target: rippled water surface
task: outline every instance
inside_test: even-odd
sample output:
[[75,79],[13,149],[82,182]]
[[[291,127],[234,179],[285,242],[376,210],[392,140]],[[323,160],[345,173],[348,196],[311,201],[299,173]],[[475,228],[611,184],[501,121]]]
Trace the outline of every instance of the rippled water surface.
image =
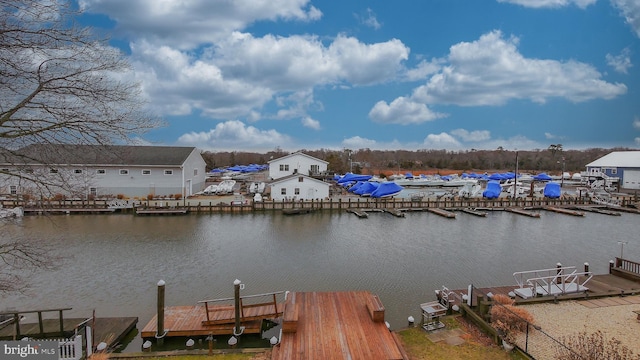
[[156,303],[156,283],[161,279],[166,281],[167,305],[191,305],[200,300],[233,296],[233,281],[237,278],[245,284],[245,295],[283,290],[308,291],[367,290],[379,295],[386,308],[386,320],[394,327],[404,327],[409,314],[419,319],[419,303],[434,300],[434,290],[444,285],[453,288],[465,288],[469,284],[483,286],[515,284],[512,272],[555,267],[557,262],[582,268],[584,262],[589,262],[594,273],[606,273],[609,259],[620,255],[621,246],[617,241],[625,241],[624,252],[626,258],[640,259],[639,229],[640,215],[625,214],[619,217],[587,213],[583,218],[543,211],[539,219],[498,211],[483,218],[461,213],[454,220],[424,212],[408,212],[405,218],[397,218],[385,213],[371,213],[366,220],[345,212],[320,212],[295,216],[285,216],[278,213],[228,214],[147,217],[128,215],[83,215],[23,218],[18,225],[3,225],[3,237],[35,239],[56,247],[66,258],[58,270],[34,274],[30,279],[33,286],[27,294],[4,296],[0,307],[20,310],[63,307],[74,308],[66,316],[88,317],[95,308],[97,316],[139,316],[138,330],[142,328],[154,314]]

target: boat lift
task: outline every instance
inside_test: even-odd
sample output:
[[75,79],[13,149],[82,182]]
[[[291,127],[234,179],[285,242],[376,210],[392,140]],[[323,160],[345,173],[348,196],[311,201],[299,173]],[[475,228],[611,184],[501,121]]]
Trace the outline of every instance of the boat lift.
[[585,292],[589,289],[585,285],[594,275],[590,272],[577,272],[576,266],[563,267],[559,266],[555,268],[529,271],[515,272],[513,275],[519,288],[514,289],[514,293],[524,299],[540,296],[555,296],[573,293]]
[[423,329],[427,331],[431,331],[445,327],[445,324],[440,321],[440,317],[446,315],[449,308],[450,299],[448,298],[454,293],[447,288],[443,286],[441,290],[436,290],[436,293],[438,300],[421,304]]

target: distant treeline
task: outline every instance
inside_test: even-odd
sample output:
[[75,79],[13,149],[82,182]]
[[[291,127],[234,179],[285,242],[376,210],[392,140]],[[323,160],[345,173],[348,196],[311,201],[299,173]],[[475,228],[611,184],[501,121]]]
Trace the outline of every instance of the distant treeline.
[[[500,148],[493,150],[470,150],[458,151],[436,150],[377,150],[365,149],[353,150],[349,149],[337,150],[322,149],[318,150],[299,150],[306,154],[327,161],[329,172],[342,174],[349,171],[374,175],[411,172],[418,174],[448,174],[454,172],[493,172],[516,171],[516,157],[519,172],[559,174],[563,171],[572,173],[584,171],[587,164],[611,152],[633,150],[626,148],[596,148],[581,150],[563,150],[561,143],[544,149],[512,151]],[[207,164],[208,170],[234,165],[265,164],[269,161],[290,154],[277,148],[275,150],[265,153],[239,152],[203,152],[202,156]]]

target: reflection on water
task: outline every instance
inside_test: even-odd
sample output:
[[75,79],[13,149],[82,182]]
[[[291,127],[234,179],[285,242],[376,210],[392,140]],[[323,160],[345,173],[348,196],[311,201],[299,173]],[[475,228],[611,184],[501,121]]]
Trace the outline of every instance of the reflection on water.
[[[4,225],[3,237],[40,239],[68,257],[59,270],[34,274],[31,278],[32,288],[27,294],[4,296],[1,307],[22,310],[38,308],[73,307],[67,316],[89,316],[95,308],[97,316],[138,316],[140,329],[150,320],[155,310],[156,283],[161,279],[166,281],[166,305],[191,305],[200,300],[233,296],[233,280],[240,279],[246,286],[242,293],[248,295],[282,290],[315,291],[367,290],[379,295],[386,308],[386,320],[395,328],[405,326],[408,315],[419,317],[419,303],[434,299],[434,290],[444,285],[453,288],[464,288],[471,283],[477,286],[514,284],[512,272],[554,267],[556,263],[581,267],[584,262],[589,262],[594,273],[606,273],[609,259],[619,254],[618,240],[628,241],[624,249],[626,258],[639,259],[640,247],[635,241],[639,228],[638,215],[627,214],[617,217],[589,213],[583,218],[547,212],[538,219],[502,212],[490,212],[486,218],[460,213],[452,220],[431,213],[411,212],[401,219],[382,213],[371,213],[367,220],[342,211],[334,211],[292,216],[271,213],[195,215],[171,217],[139,217],[131,215],[83,215],[44,217],[25,217],[19,226]],[[135,340],[130,347],[135,351],[141,349]]]

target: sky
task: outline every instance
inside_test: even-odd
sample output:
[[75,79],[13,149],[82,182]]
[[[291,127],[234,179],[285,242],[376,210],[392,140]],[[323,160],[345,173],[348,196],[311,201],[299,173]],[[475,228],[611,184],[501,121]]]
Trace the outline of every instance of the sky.
[[209,151],[248,151],[340,149],[405,150],[444,149],[454,151],[501,148],[508,150],[546,149],[559,144],[565,149],[640,147],[640,0],[276,0],[74,0],[83,12],[81,22],[111,36],[111,45],[123,50],[133,67],[132,79],[141,84],[142,93],[151,110],[167,124],[146,134],[144,143],[195,147]]

